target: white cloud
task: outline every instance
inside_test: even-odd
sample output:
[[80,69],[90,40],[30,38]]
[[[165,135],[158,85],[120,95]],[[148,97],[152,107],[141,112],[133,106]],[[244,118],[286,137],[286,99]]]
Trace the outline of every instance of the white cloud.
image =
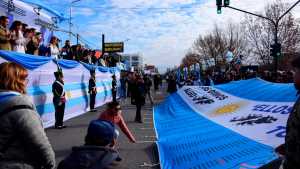
[[130,1],[118,0],[111,0],[112,5],[117,7],[124,8],[131,8],[136,7],[147,8],[152,6],[153,7],[170,7],[171,5],[178,4],[188,4],[196,2],[196,0],[134,0]]
[[84,16],[91,16],[95,14],[95,11],[93,9],[89,8],[84,8],[72,7],[72,16],[79,16],[77,15]]

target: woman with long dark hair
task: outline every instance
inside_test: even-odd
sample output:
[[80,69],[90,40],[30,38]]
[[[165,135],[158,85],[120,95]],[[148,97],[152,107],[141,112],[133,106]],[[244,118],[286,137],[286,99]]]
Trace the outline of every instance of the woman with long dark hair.
[[57,37],[53,36],[52,36],[50,40],[49,46],[50,50],[50,57],[57,59],[59,59],[60,49],[59,51],[58,43],[59,41]]
[[12,38],[11,41],[12,50],[17,52],[24,53],[25,53],[26,40],[23,36],[23,30],[22,26],[23,28],[22,22],[18,21],[14,21],[11,27],[10,28]]

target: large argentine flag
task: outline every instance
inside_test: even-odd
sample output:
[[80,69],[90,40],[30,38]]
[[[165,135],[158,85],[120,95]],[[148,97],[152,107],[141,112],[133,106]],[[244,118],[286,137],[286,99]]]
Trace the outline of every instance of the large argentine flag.
[[284,142],[286,121],[296,99],[296,91],[292,84],[279,84],[271,83],[258,79],[247,80],[239,81],[213,87],[195,86],[186,86],[181,89],[175,94],[169,96],[164,103],[154,108],[154,120],[156,132],[158,140],[157,143],[159,151],[161,166],[164,169],[191,169],[195,168],[204,169],[241,169],[258,168],[278,158],[273,149]]

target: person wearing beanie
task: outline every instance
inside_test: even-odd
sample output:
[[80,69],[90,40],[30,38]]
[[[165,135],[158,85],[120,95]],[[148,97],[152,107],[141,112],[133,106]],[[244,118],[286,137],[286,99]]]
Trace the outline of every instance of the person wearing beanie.
[[109,147],[113,142],[115,135],[115,126],[111,122],[104,120],[94,120],[90,122],[85,139],[85,145],[77,147],[73,147],[70,155],[65,158],[62,162],[60,162],[57,169],[115,169],[113,168],[123,169],[115,161],[118,156],[118,152]]

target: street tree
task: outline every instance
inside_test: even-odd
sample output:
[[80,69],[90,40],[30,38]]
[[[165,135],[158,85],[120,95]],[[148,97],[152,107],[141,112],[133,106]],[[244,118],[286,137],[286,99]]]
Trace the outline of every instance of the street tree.
[[223,66],[227,64],[228,64],[227,59],[227,55],[228,51],[232,52],[234,57],[237,57],[241,55],[245,55],[247,51],[245,38],[244,35],[242,28],[238,25],[231,23],[229,23],[226,28],[221,29],[221,28],[216,25],[215,26],[212,32],[211,32],[206,35],[199,35],[199,36],[195,41],[192,47],[192,53],[195,53],[199,58],[200,62],[204,63],[208,65],[212,58],[215,64],[216,62],[216,66]]
[[200,63],[200,57],[199,55],[192,51],[188,51],[185,56],[182,60],[182,63],[181,63],[183,67],[188,67],[197,63]]
[[[248,15],[246,15],[245,19],[242,23],[246,34],[249,49],[251,49],[251,54],[248,59],[254,60],[258,63],[262,65],[270,65],[273,63],[273,59],[270,55],[270,46],[274,43],[275,26],[268,21],[264,19]],[[282,54],[280,58],[280,68],[285,68],[287,65],[289,59],[293,58],[296,52],[299,48],[300,38],[299,25],[299,21],[295,20],[295,18],[290,11],[279,23],[278,32],[278,40],[282,47]],[[261,14],[275,21],[292,5],[285,3],[281,0],[278,0],[275,2],[267,5]]]

